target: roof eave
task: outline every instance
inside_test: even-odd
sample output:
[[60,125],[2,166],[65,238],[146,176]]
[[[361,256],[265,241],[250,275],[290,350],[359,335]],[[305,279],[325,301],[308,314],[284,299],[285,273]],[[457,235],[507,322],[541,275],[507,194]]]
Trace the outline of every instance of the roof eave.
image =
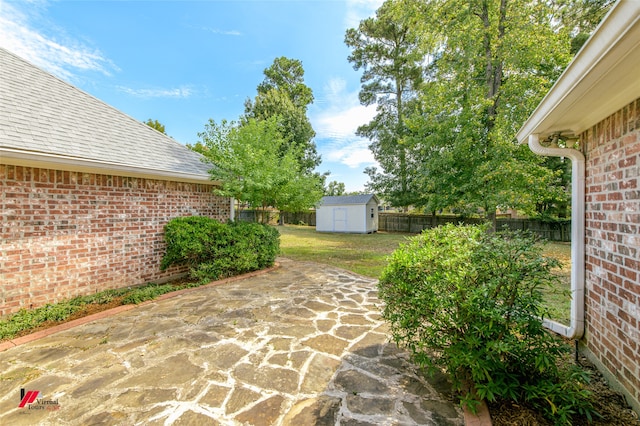
[[640,67],[640,24],[640,2],[632,1],[621,1],[616,3],[586,43],[519,131],[516,136],[519,143],[527,143],[529,135],[536,134],[542,138],[555,133],[562,133],[566,135],[576,135],[632,102],[640,96],[640,81],[637,77],[637,71]]
[[168,170],[146,168],[94,160],[70,157],[61,155],[24,151],[4,147],[0,147],[0,163],[4,164],[72,171],[143,178],[215,185],[219,186],[220,182],[211,180],[209,174],[180,172]]
[[379,198],[374,194],[364,194],[368,197],[366,200],[355,202],[349,200],[352,196],[347,195],[345,196],[323,196],[319,203],[317,207],[324,206],[330,206],[353,205],[362,205],[368,203],[373,199],[379,204]]

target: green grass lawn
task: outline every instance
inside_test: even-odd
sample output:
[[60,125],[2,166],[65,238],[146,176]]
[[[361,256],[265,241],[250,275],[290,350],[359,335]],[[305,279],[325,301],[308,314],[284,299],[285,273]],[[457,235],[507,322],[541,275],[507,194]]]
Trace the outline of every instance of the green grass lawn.
[[[308,226],[286,225],[277,227],[281,235],[281,255],[293,260],[304,261],[312,261],[342,268],[369,277],[378,278],[387,263],[386,258],[404,241],[415,234],[381,232],[373,234],[317,233],[314,227]],[[562,262],[564,268],[558,272],[562,282],[560,288],[545,292],[545,299],[551,318],[569,325],[569,316],[570,298],[564,292],[570,288],[570,244],[550,242],[544,245],[545,254],[556,258]]]
[[544,251],[545,255],[558,259],[562,263],[562,268],[556,272],[560,279],[561,283],[559,287],[551,290],[544,291],[546,305],[549,309],[550,317],[555,320],[567,325],[570,325],[570,307],[571,299],[570,295],[571,281],[570,275],[571,273],[571,243],[550,242],[544,245]]
[[[288,225],[277,227],[281,236],[281,255],[296,261],[311,261],[338,267],[369,277],[378,278],[387,263],[387,257],[413,234],[383,232],[372,234],[319,233],[313,227]],[[151,283],[145,286],[104,291],[93,295],[82,296],[69,300],[31,310],[23,310],[0,321],[0,341],[21,335],[48,324],[59,323],[74,317],[86,315],[110,307],[152,299],[161,294],[197,285],[188,281],[182,281],[171,284],[159,285]],[[566,243],[550,243],[545,246],[545,254],[558,258],[565,268],[557,272],[563,281],[558,290],[568,290],[570,286],[570,245]],[[552,318],[564,323],[569,324],[569,297],[552,291],[546,293],[545,298]]]
[[282,256],[295,260],[317,262],[346,269],[368,277],[378,278],[386,265],[386,257],[392,253],[400,244],[413,234],[379,232],[371,234],[325,233],[316,232],[314,227],[308,226],[286,225],[277,227],[281,235],[280,243]]

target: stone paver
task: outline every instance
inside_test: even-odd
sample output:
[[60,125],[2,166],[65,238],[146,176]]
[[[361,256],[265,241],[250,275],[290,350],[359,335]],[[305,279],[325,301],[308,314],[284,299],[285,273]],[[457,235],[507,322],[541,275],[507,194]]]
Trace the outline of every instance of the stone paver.
[[[281,258],[281,267],[269,273],[215,286],[210,286],[142,306],[0,352],[0,424],[23,425],[74,425],[79,424],[156,425],[464,425],[463,411],[450,399],[447,381],[438,376],[431,378],[418,373],[408,361],[408,355],[389,341],[388,329],[380,317],[375,281],[338,269],[310,263],[296,263]],[[39,392],[38,400],[19,409],[20,388]]]

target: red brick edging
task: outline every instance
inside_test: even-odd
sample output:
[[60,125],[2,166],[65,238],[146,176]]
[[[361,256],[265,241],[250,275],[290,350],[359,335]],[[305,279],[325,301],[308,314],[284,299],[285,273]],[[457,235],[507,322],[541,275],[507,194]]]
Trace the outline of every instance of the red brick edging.
[[123,305],[70,321],[23,336],[13,339],[0,342],[0,352],[4,351],[17,346],[28,343],[71,328],[104,318],[142,306],[159,301],[168,299],[201,289],[228,283],[265,274],[277,269],[281,266],[277,263],[269,268],[231,277],[225,279],[214,281],[208,284],[202,286],[183,289],[161,295],[152,300],[148,300],[136,305],[135,304]]
[[476,414],[471,413],[468,409],[464,408],[464,414],[465,426],[492,426],[491,417],[487,406],[485,402],[481,401]]

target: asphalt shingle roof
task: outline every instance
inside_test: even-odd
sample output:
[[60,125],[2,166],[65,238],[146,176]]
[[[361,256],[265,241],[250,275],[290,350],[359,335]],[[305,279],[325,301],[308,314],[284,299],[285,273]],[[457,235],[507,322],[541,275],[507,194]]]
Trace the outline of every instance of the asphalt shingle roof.
[[352,205],[365,204],[369,202],[369,201],[376,196],[372,194],[366,194],[362,195],[336,196],[324,196],[320,201],[319,205]]
[[42,154],[116,165],[148,170],[150,175],[157,172],[195,175],[196,178],[208,177],[207,170],[211,167],[201,161],[201,156],[178,142],[140,122],[94,97],[35,66],[5,49],[0,48],[0,148],[22,151],[37,155]]

